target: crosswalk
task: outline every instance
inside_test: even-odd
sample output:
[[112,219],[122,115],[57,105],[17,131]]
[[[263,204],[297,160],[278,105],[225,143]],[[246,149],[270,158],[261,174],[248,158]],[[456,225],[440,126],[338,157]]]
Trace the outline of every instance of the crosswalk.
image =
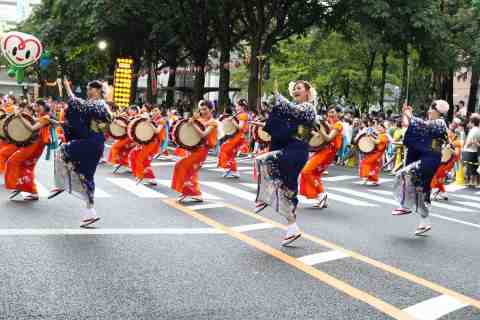
[[[175,192],[171,190],[171,180],[167,179],[157,179],[158,186],[154,187],[148,187],[142,184],[137,184],[133,179],[125,177],[107,177],[101,187],[97,187],[95,197],[98,198],[107,198],[122,197],[122,192],[128,193],[132,196],[145,199],[165,199],[169,197],[175,196]],[[396,206],[397,202],[393,199],[391,191],[368,188],[363,189],[359,188],[337,187],[332,184],[327,186],[329,201],[351,206],[368,208],[384,206],[385,205]],[[253,183],[243,183],[236,180],[215,181],[203,180],[200,182],[204,199],[210,201],[220,201],[228,199],[232,197],[251,202],[255,201],[257,184]],[[456,212],[460,213],[467,212],[472,213],[479,212],[480,206],[480,196],[473,195],[451,194],[451,198],[448,203],[442,202],[433,202],[432,206],[437,209],[441,209],[445,212]],[[48,188],[39,181],[37,181],[40,197],[45,199],[48,195]],[[304,206],[311,206],[316,201],[299,196],[300,204]]]

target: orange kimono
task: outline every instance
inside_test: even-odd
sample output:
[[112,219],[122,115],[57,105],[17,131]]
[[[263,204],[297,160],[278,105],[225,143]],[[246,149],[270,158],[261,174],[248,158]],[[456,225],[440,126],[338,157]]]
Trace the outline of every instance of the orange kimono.
[[311,157],[304,167],[300,175],[300,184],[299,193],[309,199],[316,199],[324,190],[323,182],[321,180],[323,173],[334,160],[339,149],[341,148],[343,140],[343,127],[342,122],[338,121],[333,124],[333,129],[336,129],[338,133],[336,137],[324,148],[319,151]]
[[157,121],[156,122],[160,127],[161,125],[161,130],[157,137],[153,141],[146,145],[139,145],[132,149],[129,154],[129,164],[132,171],[132,175],[137,178],[141,180],[145,178],[150,179],[154,179],[155,177],[151,164],[153,158],[160,150],[160,148],[166,136],[165,124],[163,120]]
[[50,138],[49,125],[50,120],[48,115],[39,118],[38,121],[44,126],[40,129],[39,136],[35,142],[28,146],[19,148],[7,161],[5,171],[5,185],[6,189],[15,190],[34,194],[37,193],[37,187],[35,181],[35,167],[38,160],[41,156],[45,147],[49,142]]
[[237,171],[237,166],[236,157],[238,152],[245,143],[246,142],[245,135],[248,130],[248,113],[241,113],[237,116],[239,120],[244,122],[244,124],[234,136],[223,143],[220,149],[218,160],[218,167],[235,172]]
[[[456,139],[452,142],[455,147],[455,152],[453,157],[449,161],[445,163],[441,163],[436,172],[431,182],[431,189],[437,189],[444,194],[446,192],[445,185],[445,180],[448,174],[454,168],[456,161],[460,160],[462,147],[460,139]],[[450,131],[449,134],[450,137]]]
[[380,174],[382,167],[382,160],[386,149],[388,145],[388,139],[387,134],[383,133],[378,136],[379,142],[380,143],[376,145],[375,150],[368,154],[361,160],[359,172],[360,178],[366,178],[372,182],[378,183]]
[[[61,141],[64,143],[66,142],[63,130],[61,126],[57,126],[56,128],[56,132],[59,139]],[[65,112],[63,108],[59,113],[58,117],[58,121],[61,123],[63,123],[65,119]]]
[[129,166],[129,154],[132,149],[136,146],[135,142],[128,137],[115,141],[111,148],[109,155],[108,162],[115,165]]
[[0,173],[2,173],[5,171],[6,163],[7,161],[10,157],[14,153],[20,148],[16,146],[16,145],[3,141],[0,148]]
[[175,166],[174,169],[171,188],[185,196],[201,196],[200,186],[198,180],[198,173],[203,163],[207,159],[209,149],[215,148],[217,141],[217,122],[213,119],[207,120],[199,119],[203,123],[205,127],[212,127],[213,129],[207,137],[204,145],[190,152],[188,156],[178,161]]

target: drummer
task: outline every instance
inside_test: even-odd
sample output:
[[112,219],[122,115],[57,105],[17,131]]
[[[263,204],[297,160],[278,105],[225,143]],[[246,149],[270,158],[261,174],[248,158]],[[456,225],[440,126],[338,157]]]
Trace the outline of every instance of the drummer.
[[[4,173],[7,160],[20,148],[15,145],[16,144],[11,143],[6,140],[1,140],[0,138],[0,174]],[[18,113],[27,113],[27,114],[32,116],[33,114],[33,109],[28,104],[24,103],[20,103],[18,107],[16,108]]]
[[30,193],[25,198],[25,200],[35,201],[40,199],[39,198],[35,181],[35,167],[38,160],[41,156],[45,147],[50,142],[50,119],[49,115],[50,109],[42,99],[35,104],[35,112],[37,116],[33,125],[27,120],[17,110],[16,114],[19,115],[26,128],[33,132],[38,131],[38,136],[30,145],[20,148],[7,159],[5,171],[5,185],[6,189],[13,190],[9,198],[13,199],[22,192]]
[[[134,141],[128,136],[124,137],[126,138],[121,139],[117,139],[111,147],[110,154],[109,152],[108,162],[115,166],[114,173],[118,171],[122,166],[129,168],[129,162],[128,157],[129,153],[136,145]],[[139,115],[139,110],[137,106],[130,106],[127,112],[129,119],[130,120],[134,118]],[[122,123],[118,123],[118,125],[123,125]]]
[[456,163],[460,160],[461,156],[462,144],[460,138],[455,131],[455,126],[457,126],[453,123],[449,125],[448,136],[448,147],[454,149],[454,153],[449,160],[441,164],[437,170],[432,180],[431,185],[432,190],[434,190],[433,196],[433,200],[448,200],[448,195],[445,186],[445,181],[447,177],[448,173],[452,171]]
[[369,182],[371,182],[372,186],[379,186],[379,181],[380,173],[382,169],[382,162],[384,155],[386,149],[388,145],[388,139],[384,125],[378,121],[374,129],[375,135],[369,135],[373,140],[375,144],[375,149],[371,152],[367,154],[363,158],[360,163],[359,173],[360,177],[363,181],[364,186]]
[[324,172],[335,159],[336,154],[341,147],[343,138],[343,126],[337,115],[342,110],[334,105],[331,105],[328,109],[327,113],[328,117],[328,122],[331,128],[330,134],[327,134],[322,131],[314,132],[314,134],[321,135],[328,144],[323,148],[315,153],[309,160],[304,167],[300,176],[300,194],[310,199],[317,199],[317,203],[313,207],[322,209],[327,207],[327,194],[325,191],[321,178]]
[[239,178],[236,157],[241,147],[245,144],[246,138],[245,136],[248,131],[248,115],[246,112],[248,105],[246,99],[239,99],[236,104],[236,117],[239,123],[233,122],[237,130],[234,136],[226,141],[221,145],[218,160],[218,167],[223,169],[226,171],[223,175],[224,178]]
[[145,184],[151,186],[156,186],[157,184],[153,170],[151,166],[151,163],[154,157],[160,150],[161,145],[166,137],[166,125],[164,120],[162,119],[159,107],[154,107],[150,114],[144,114],[143,116],[150,118],[155,124],[155,137],[149,144],[140,144],[131,150],[128,157],[129,159],[129,163],[132,174],[137,180],[138,184],[139,183],[145,180]]
[[[215,148],[217,141],[217,123],[212,114],[213,106],[209,105],[206,101],[201,100],[198,105],[199,113],[189,120],[199,135],[205,138],[202,145],[189,153],[188,156],[183,158],[176,163],[174,169],[171,188],[181,194],[177,200],[179,202],[183,202],[190,198],[193,201],[198,202],[202,202],[203,200],[198,179],[198,173],[201,168],[203,163],[207,157],[209,149]],[[204,131],[195,124],[194,120],[197,120],[201,122],[205,128]]]

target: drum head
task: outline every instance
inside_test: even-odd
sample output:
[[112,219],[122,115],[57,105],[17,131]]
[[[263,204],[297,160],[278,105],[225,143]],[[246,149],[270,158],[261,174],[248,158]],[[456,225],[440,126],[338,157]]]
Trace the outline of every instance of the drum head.
[[442,153],[441,162],[444,163],[448,162],[452,158],[454,154],[454,150],[448,147],[444,147],[443,149],[442,147]]
[[325,140],[322,136],[318,135],[314,135],[309,141],[309,144],[310,148],[312,151],[316,151],[320,149],[324,146],[326,141]]
[[150,121],[145,120],[143,121],[139,121],[135,129],[135,135],[137,139],[144,142],[148,142],[152,140],[155,134],[154,128]]
[[[174,135],[176,144],[183,148],[188,150],[192,150],[198,147],[202,143],[203,139],[197,132],[193,126],[193,125],[188,122],[188,120],[183,120],[177,124],[174,130]],[[205,129],[203,125],[198,121],[194,123],[203,130]]]
[[366,135],[363,135],[363,136],[359,138],[358,143],[359,150],[364,153],[368,153],[372,152],[375,148],[375,144],[374,140],[370,137]]
[[129,123],[128,130],[128,135],[131,139],[137,143],[142,144],[147,144],[151,142],[155,137],[155,130],[154,126],[149,119],[143,118],[136,118]]
[[[128,121],[129,120],[124,117],[117,117],[110,123],[109,128],[109,132],[111,136],[115,139],[123,139],[128,136],[127,129],[128,125]],[[124,125],[125,127],[119,125],[114,121],[121,121]]]
[[259,126],[257,130],[257,136],[260,141],[264,143],[268,143],[271,142],[271,138],[270,134],[265,131],[264,131],[263,127],[261,127]]
[[225,135],[232,135],[236,133],[237,129],[234,123],[235,120],[230,120],[228,117],[226,120],[225,118],[222,122],[223,131]]
[[4,130],[4,123],[8,115],[4,113],[3,113],[1,114],[0,115],[0,139],[6,139],[6,136]]
[[[14,115],[10,115],[5,121],[3,127],[7,139],[18,146],[24,146],[29,145],[33,141],[35,134],[26,127],[23,123],[19,116]],[[35,122],[32,117],[26,114],[23,114],[24,118],[26,119],[33,125]]]

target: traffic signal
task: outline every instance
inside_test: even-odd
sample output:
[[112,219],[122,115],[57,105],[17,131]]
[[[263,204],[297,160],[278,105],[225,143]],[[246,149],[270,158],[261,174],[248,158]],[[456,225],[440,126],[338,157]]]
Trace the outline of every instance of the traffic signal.
[[131,90],[133,71],[133,60],[129,58],[117,58],[117,66],[115,71],[114,80],[114,100],[115,104],[119,107],[128,107],[130,103],[131,95]]

